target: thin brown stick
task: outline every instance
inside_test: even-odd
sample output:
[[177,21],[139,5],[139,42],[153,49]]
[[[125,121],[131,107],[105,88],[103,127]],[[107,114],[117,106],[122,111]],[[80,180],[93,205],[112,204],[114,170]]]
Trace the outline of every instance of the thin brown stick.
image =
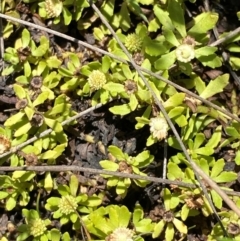
[[207,190],[200,177],[200,176],[207,182],[209,186],[215,190],[227,204],[232,210],[236,212],[239,217],[240,217],[240,210],[235,204],[218,186],[211,178],[202,171],[200,167],[196,165],[196,163],[192,160],[185,147],[174,125],[168,115],[161,102],[158,98],[154,92],[146,79],[132,58],[130,54],[108,22],[105,18],[101,13],[94,3],[91,3],[91,6],[98,15],[104,24],[109,30],[116,40],[130,61],[132,65],[136,70],[153,97],[156,104],[157,104],[164,116],[175,136],[184,154],[193,170],[198,181],[216,217],[221,224],[221,220],[217,213],[215,208],[208,194]]
[[[148,176],[143,176],[135,174],[131,174],[118,172],[99,169],[89,168],[82,167],[74,165],[69,166],[63,165],[56,165],[52,166],[48,165],[43,165],[41,166],[20,166],[14,167],[4,166],[0,166],[0,171],[3,172],[24,171],[45,172],[66,172],[70,171],[75,172],[80,172],[96,174],[103,175],[109,175],[118,177],[123,178],[128,178],[138,180],[144,180],[155,183],[171,185],[175,185],[181,187],[194,189],[199,187],[199,185],[191,183],[187,183],[175,180],[171,180],[167,179]],[[224,192],[229,195],[234,196],[240,196],[240,192],[231,191],[222,189]]]
[[236,28],[236,29],[225,36],[217,40],[209,45],[210,46],[217,46],[224,43],[225,42],[229,40],[234,37],[240,33],[240,27]]
[[[20,23],[30,27],[36,28],[49,33],[60,37],[70,41],[73,42],[77,43],[94,51],[101,53],[119,61],[128,64],[130,64],[130,62],[115,55],[99,48],[86,43],[75,38],[69,36],[50,29],[22,20],[6,15],[0,13],[0,18],[2,18]],[[201,97],[195,94],[183,87],[178,85],[167,79],[158,74],[154,73],[151,71],[146,69],[139,66],[139,70],[140,70],[162,81],[191,96],[199,100],[205,104],[217,110],[236,121],[240,122],[240,118],[239,118],[231,113],[220,107]]]

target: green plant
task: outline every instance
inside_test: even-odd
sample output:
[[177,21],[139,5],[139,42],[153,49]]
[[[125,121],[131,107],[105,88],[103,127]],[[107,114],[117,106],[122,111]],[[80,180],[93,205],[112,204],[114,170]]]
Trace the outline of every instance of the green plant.
[[79,181],[76,175],[71,175],[69,183],[69,186],[65,185],[58,185],[57,190],[61,197],[53,197],[48,198],[46,203],[45,208],[53,212],[53,218],[60,219],[60,223],[63,225],[71,221],[73,224],[80,225],[80,222],[78,212],[83,213],[88,213],[92,211],[96,207],[101,204],[101,200],[98,196],[94,195],[89,197],[85,194],[79,194]]
[[181,233],[183,237],[187,235],[188,230],[187,226],[180,220],[176,218],[177,214],[178,213],[174,213],[174,209],[176,208],[179,203],[179,199],[176,195],[172,194],[170,190],[166,188],[164,188],[163,193],[163,198],[164,202],[165,212],[163,213],[162,220],[157,223],[154,228],[152,235],[153,238],[159,237],[164,230],[165,227],[165,237],[166,241],[170,241],[174,239],[174,227]]
[[48,238],[48,234],[47,225],[48,227],[51,223],[52,222],[48,219],[44,219],[46,220],[41,219],[38,212],[34,210],[30,210],[24,209],[22,210],[22,214],[25,219],[26,224],[23,224],[18,227],[18,231],[20,232],[19,236],[17,237],[17,241],[19,241],[26,240],[28,237],[33,236],[33,241],[45,241],[52,240]]
[[145,240],[140,236],[149,235],[153,229],[153,225],[151,219],[143,217],[144,215],[141,205],[136,205],[132,214],[127,207],[123,206],[111,205],[106,206],[108,207],[101,207],[91,213],[83,218],[84,221],[89,232],[102,240],[110,240],[117,241],[124,240],[141,241]]
[[238,216],[234,212],[230,211],[227,212],[225,211],[219,213],[220,217],[222,218],[222,222],[227,231],[227,232],[229,236],[228,238],[224,238],[223,235],[224,235],[222,230],[219,226],[219,223],[214,226],[212,230],[210,235],[208,235],[208,239],[211,240],[216,240],[229,241],[239,241],[240,239],[240,221]]
[[35,186],[33,182],[33,178],[37,175],[33,172],[27,171],[16,171],[12,174],[12,178],[11,176],[3,175],[0,176],[1,189],[0,194],[0,199],[3,200],[5,208],[9,211],[14,209],[17,205],[24,206],[25,206],[29,203],[30,199],[30,193],[34,188]]
[[[109,146],[108,150],[112,155],[114,160],[103,160],[99,162],[103,169],[105,170],[114,171],[118,171],[124,173],[132,174],[136,174],[145,176],[147,175],[139,170],[145,167],[146,167],[152,162],[154,157],[152,155],[151,156],[149,151],[144,151],[138,154],[136,157],[128,156],[128,154],[122,152],[118,147],[114,146]],[[129,178],[124,178],[107,175],[103,175],[107,180],[108,178],[107,185],[108,187],[112,187],[116,186],[116,193],[123,196],[124,197],[127,193],[128,189],[131,184],[132,180]],[[136,180],[136,179],[132,181],[137,185],[141,187],[145,187],[149,182],[144,180]]]

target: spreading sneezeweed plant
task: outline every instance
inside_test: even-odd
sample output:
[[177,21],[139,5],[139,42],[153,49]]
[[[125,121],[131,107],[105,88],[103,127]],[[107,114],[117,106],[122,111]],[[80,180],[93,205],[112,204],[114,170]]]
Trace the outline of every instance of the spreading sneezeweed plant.
[[79,228],[81,224],[81,220],[79,220],[79,216],[78,211],[82,214],[87,214],[92,212],[96,207],[100,205],[102,201],[101,198],[96,195],[91,196],[87,196],[87,194],[83,194],[79,193],[79,181],[76,175],[71,175],[69,183],[69,186],[65,185],[60,185],[56,188],[58,192],[61,197],[52,197],[48,198],[45,207],[48,210],[53,212],[53,219],[60,219],[60,223],[63,225],[69,222],[73,223],[75,228]]
[[219,213],[222,223],[226,230],[229,236],[230,237],[226,238],[225,239],[223,231],[218,222],[213,228],[211,232],[208,236],[208,240],[215,241],[215,240],[220,241],[239,241],[240,239],[240,222],[239,218],[236,213],[235,213],[231,211],[223,211]]
[[[55,0],[48,0],[38,3],[38,10],[37,10],[40,16],[44,19],[53,19],[53,24],[55,25],[59,24],[63,24],[67,26],[71,23],[72,20],[78,21],[81,17],[84,9],[90,6],[88,2],[89,1],[83,0],[85,1],[79,0],[69,0],[65,1]],[[36,10],[36,4],[32,10],[32,11]],[[29,0],[25,0],[22,2],[29,2]]]
[[164,232],[165,232],[164,236],[166,241],[170,241],[174,239],[175,234],[175,230],[176,230],[180,233],[182,237],[185,237],[188,231],[187,227],[180,219],[176,218],[176,217],[180,216],[178,212],[175,210],[178,205],[180,200],[179,199],[175,194],[171,194],[171,192],[169,189],[165,188],[163,191],[163,196],[165,211],[162,218],[155,226],[152,235],[153,239],[158,237]]
[[22,214],[25,219],[25,224],[21,224],[17,229],[18,233],[17,241],[22,241],[30,238],[31,236],[31,240],[36,241],[46,241],[51,240],[58,241],[62,240],[63,241],[70,241],[71,239],[68,232],[65,232],[63,235],[58,229],[54,228],[50,229],[51,225],[51,220],[47,219],[42,219],[38,211],[32,209],[28,210],[23,208],[22,213]]
[[[108,150],[112,155],[114,160],[104,160],[100,161],[100,163],[101,167],[105,170],[114,171],[118,171],[124,173],[132,174],[136,174],[145,176],[147,175],[139,170],[142,169],[147,166],[153,161],[154,157],[150,155],[149,151],[144,151],[138,154],[136,157],[128,156],[128,154],[122,152],[122,150],[115,146],[109,146]],[[116,187],[116,193],[124,197],[127,193],[128,189],[131,184],[132,180],[129,178],[124,178],[107,175],[103,175],[107,180],[108,178],[107,185],[109,187]],[[136,185],[141,187],[145,187],[149,182],[145,180],[133,180],[133,181]]]
[[47,230],[47,228],[51,223],[52,222],[48,219],[44,219],[44,220],[40,218],[39,213],[35,210],[31,210],[23,209],[22,212],[22,214],[25,219],[26,224],[21,224],[18,228],[19,236],[18,234],[17,241],[21,241],[25,240],[29,237],[32,236],[33,239],[31,240],[36,241],[44,241],[53,240],[48,238],[52,236],[48,233],[51,232]]
[[108,207],[101,207],[91,213],[87,216],[83,217],[83,220],[89,232],[98,238],[99,241],[107,240],[112,241],[119,241],[123,240],[134,241],[142,241],[144,240],[142,236],[150,235],[153,229],[153,225],[152,220],[148,218],[144,218],[144,213],[142,208],[140,205],[136,205],[132,214],[127,207],[123,206],[111,205],[106,206]]
[[[192,190],[188,190],[188,191],[184,189],[183,191],[177,189],[177,192],[180,192],[179,197],[184,204],[181,211],[181,216],[184,221],[189,216],[194,216],[198,214],[197,210],[201,210],[204,216],[209,216],[212,212],[212,211],[206,199],[202,193],[199,189]],[[224,171],[224,167],[225,163],[223,159],[216,160],[212,157],[208,158],[194,159],[197,164],[207,175],[219,185],[223,183],[227,183],[236,180],[237,174],[233,172]],[[168,173],[167,175],[170,180],[180,180],[184,182],[193,183],[197,183],[195,176],[192,170],[187,167],[184,172],[179,168],[177,164],[173,162],[169,162],[168,167]],[[208,188],[215,207],[221,210],[222,206],[222,200],[220,196],[213,190],[211,188],[207,187]]]
[[1,175],[0,177],[0,181],[1,185],[0,190],[0,198],[4,204],[5,208],[9,211],[14,209],[17,205],[24,206],[25,206],[29,203],[30,199],[30,193],[35,187],[33,180],[36,174],[33,172],[24,172],[26,171],[20,172],[16,171],[11,175],[13,176]]

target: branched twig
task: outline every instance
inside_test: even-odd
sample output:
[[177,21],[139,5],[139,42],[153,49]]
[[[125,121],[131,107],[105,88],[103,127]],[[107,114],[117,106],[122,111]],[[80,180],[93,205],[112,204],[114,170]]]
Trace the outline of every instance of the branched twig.
[[[15,167],[9,166],[0,166],[0,172],[26,171],[43,172],[66,172],[70,171],[75,172],[80,172],[96,174],[103,175],[109,175],[118,177],[123,178],[127,178],[139,180],[144,180],[156,183],[171,185],[187,188],[192,188],[190,189],[198,188],[199,184],[187,183],[181,181],[164,179],[165,178],[160,178],[148,176],[144,176],[135,174],[131,174],[119,172],[91,168],[87,168],[74,165],[69,166],[63,165],[56,165],[52,166],[48,165],[43,165],[41,166],[19,166]],[[225,193],[232,196],[240,196],[240,192],[239,192],[224,190]]]
[[166,119],[176,138],[188,161],[192,168],[201,187],[219,223],[221,223],[221,220],[217,213],[215,208],[208,194],[207,190],[205,186],[200,178],[200,176],[207,182],[209,186],[215,190],[228,205],[231,209],[235,211],[240,218],[240,210],[235,204],[219,187],[212,179],[199,168],[195,162],[193,162],[188,153],[174,125],[168,115],[161,102],[156,95],[142,73],[139,68],[134,61],[129,53],[126,48],[118,37],[115,32],[105,18],[101,13],[94,3],[90,3],[95,12],[97,13],[106,27],[107,27],[118,43],[130,61],[132,65],[136,70],[153,97],[155,102],[158,106]]
[[[30,27],[36,28],[49,33],[60,37],[70,41],[73,42],[77,43],[94,51],[101,53],[110,57],[117,60],[127,64],[130,64],[130,62],[115,55],[99,48],[86,43],[75,38],[69,36],[50,29],[22,20],[6,15],[0,13],[0,18],[2,18],[20,23]],[[183,87],[178,85],[167,79],[158,74],[154,73],[151,71],[141,67],[138,69],[162,81],[191,96],[199,100],[205,104],[217,110],[236,121],[240,122],[240,118],[239,118],[231,113],[220,107],[201,97],[195,94]]]
[[[12,148],[11,149],[11,150],[0,155],[0,158],[2,158],[11,154],[12,154],[21,149],[27,145],[37,140],[50,134],[53,130],[51,129],[47,129],[38,135],[33,137],[29,139],[25,142],[19,145]],[[83,116],[96,109],[101,107],[103,104],[100,103],[95,106],[91,107],[86,110],[81,112],[74,116],[69,118],[61,123],[62,126],[66,125],[75,120]]]

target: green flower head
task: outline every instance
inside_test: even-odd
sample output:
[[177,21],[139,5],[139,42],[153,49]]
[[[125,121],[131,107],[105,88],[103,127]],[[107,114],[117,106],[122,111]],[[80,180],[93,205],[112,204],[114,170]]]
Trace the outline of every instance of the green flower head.
[[37,237],[43,235],[46,230],[47,230],[46,225],[44,221],[42,219],[38,218],[39,219],[32,220],[30,221],[28,225],[29,225],[30,233],[32,236]]
[[143,42],[142,38],[138,35],[134,33],[130,34],[129,33],[125,40],[125,45],[127,49],[131,52],[135,52],[139,50],[141,50]]
[[93,70],[91,74],[89,75],[88,80],[89,85],[91,89],[91,90],[95,91],[93,90],[98,90],[102,88],[106,83],[107,82],[105,74],[98,70]]
[[191,45],[185,44],[181,44],[183,45],[179,45],[176,50],[176,57],[178,61],[186,63],[191,61],[191,60],[195,58],[195,54],[194,47]]
[[62,196],[62,197],[59,204],[59,210],[62,214],[66,214],[67,215],[71,213],[75,212],[76,208],[77,210],[78,204],[76,198],[70,195],[66,195],[68,196]]

